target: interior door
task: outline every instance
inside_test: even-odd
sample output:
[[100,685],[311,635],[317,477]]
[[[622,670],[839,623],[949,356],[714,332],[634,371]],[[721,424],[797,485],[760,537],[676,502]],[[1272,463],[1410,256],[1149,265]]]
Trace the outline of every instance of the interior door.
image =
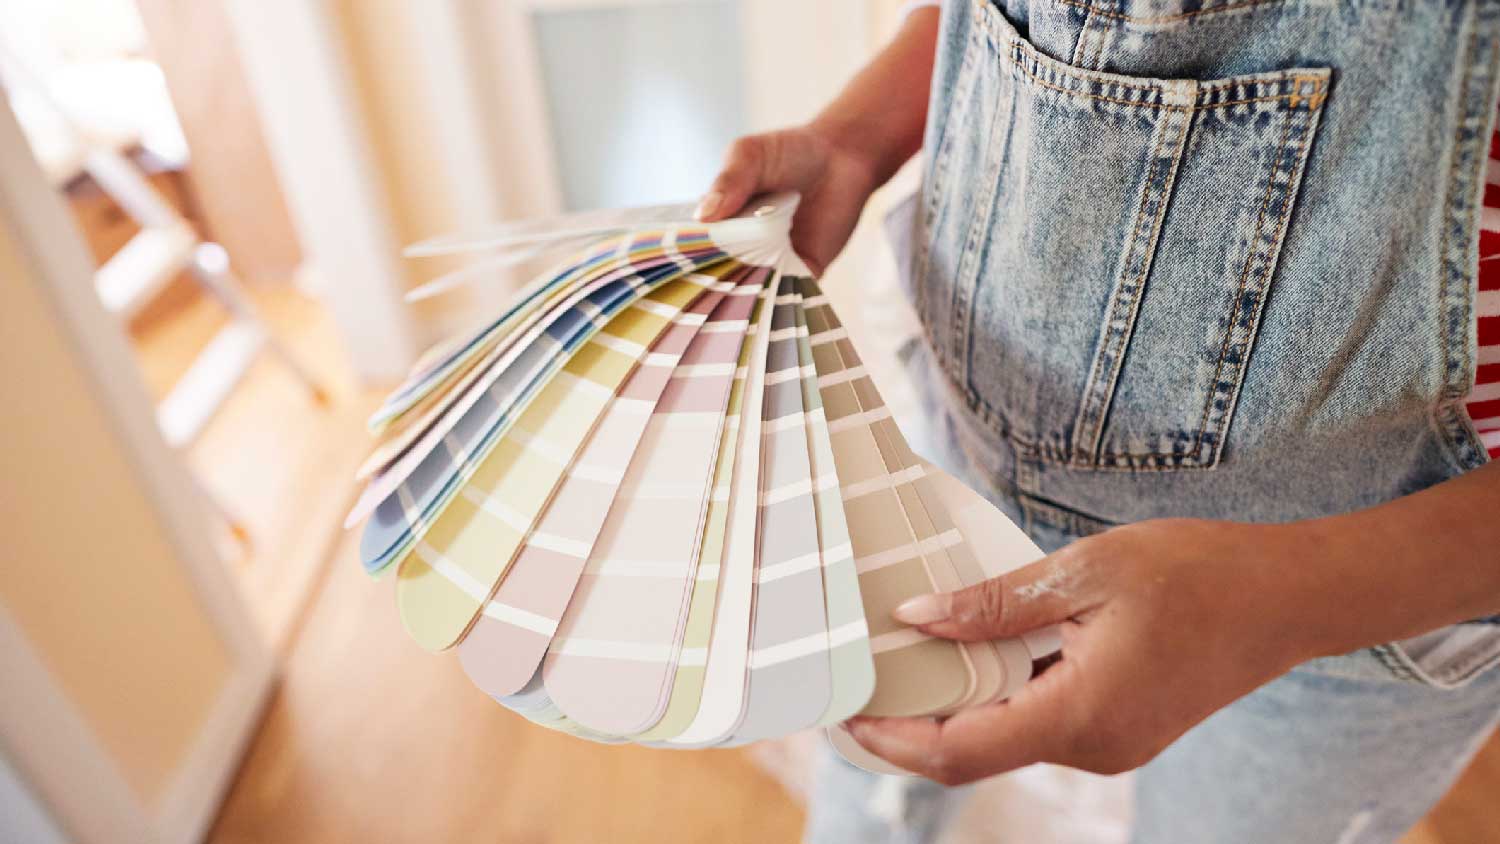
[[272,679],[272,660],[212,546],[211,529],[180,463],[164,444],[120,326],[105,313],[93,290],[91,261],[63,206],[32,157],[9,108],[0,108],[0,273],[5,290],[0,329],[8,348],[0,357],[0,388],[8,398],[0,422],[1,531],[5,534],[0,589],[0,743],[18,784],[6,791],[23,795],[73,841],[196,841],[213,819],[221,795],[255,726]]

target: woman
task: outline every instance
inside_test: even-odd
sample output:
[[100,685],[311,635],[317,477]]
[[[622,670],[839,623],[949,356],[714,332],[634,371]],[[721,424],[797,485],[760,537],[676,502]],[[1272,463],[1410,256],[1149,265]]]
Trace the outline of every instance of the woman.
[[[868,196],[920,148],[926,153],[908,291],[925,326],[913,365],[943,439],[931,455],[1003,507],[1051,555],[1026,569],[962,592],[913,599],[896,616],[932,635],[961,639],[1000,637],[1065,620],[1064,658],[1009,701],[946,719],[855,719],[851,734],[870,751],[950,787],[1044,760],[1102,773],[1138,768],[1137,835],[1140,841],[1394,841],[1441,796],[1500,715],[1500,529],[1500,467],[1490,466],[1477,424],[1500,427],[1494,328],[1500,279],[1481,269],[1479,226],[1500,73],[1500,6],[1477,2],[1314,2],[1310,0],[954,0],[910,13],[897,38],[809,125],[738,140],[699,213],[719,220],[761,190],[801,190],[793,244],[816,271],[828,266],[848,237]],[[952,794],[930,785],[907,788],[904,821],[889,826],[864,812],[872,777],[829,767],[811,815],[813,840],[927,840],[936,835]]]

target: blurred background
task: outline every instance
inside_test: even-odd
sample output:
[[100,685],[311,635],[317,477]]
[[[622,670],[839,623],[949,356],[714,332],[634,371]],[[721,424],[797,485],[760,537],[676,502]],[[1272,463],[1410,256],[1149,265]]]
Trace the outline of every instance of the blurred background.
[[[368,445],[363,420],[427,345],[489,317],[525,279],[524,268],[496,270],[482,283],[409,305],[405,292],[460,265],[400,257],[406,243],[487,223],[589,208],[691,200],[707,185],[734,136],[807,120],[900,23],[895,0],[0,0],[0,265],[4,281],[0,501],[0,841],[794,841],[799,835],[813,736],[741,750],[679,752],[597,746],[530,726],[475,691],[453,659],[424,654],[400,629],[387,586],[366,579],[339,524],[355,493],[352,476]],[[1040,768],[984,785],[952,840],[1118,841],[1128,819],[1128,782]],[[824,285],[857,341],[896,411],[907,404],[892,339],[909,330],[878,218],[915,184],[908,171],[880,194]],[[1500,752],[1492,747],[1409,842],[1500,841]]]

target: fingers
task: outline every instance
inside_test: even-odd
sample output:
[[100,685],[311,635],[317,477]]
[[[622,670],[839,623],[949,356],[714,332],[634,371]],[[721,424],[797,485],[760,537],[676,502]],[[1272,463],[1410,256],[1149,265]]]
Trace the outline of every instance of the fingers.
[[929,718],[855,718],[847,724],[852,737],[869,751],[909,771],[949,786],[966,783],[1042,761],[1065,761],[1066,752],[1059,728],[1057,708],[1053,704],[1055,683],[1045,682],[1043,675],[1007,701],[966,710],[944,720]]
[[739,138],[731,145],[723,168],[700,202],[694,216],[700,221],[711,222],[727,218],[738,212],[752,196],[764,192],[787,189],[806,189],[817,179],[816,151],[810,148],[814,142],[798,130],[784,130]]
[[1021,569],[955,592],[918,596],[899,605],[892,613],[896,620],[912,625],[931,635],[966,641],[978,641],[1015,636],[1065,620],[1093,606],[1092,569],[1083,555],[1066,549]]

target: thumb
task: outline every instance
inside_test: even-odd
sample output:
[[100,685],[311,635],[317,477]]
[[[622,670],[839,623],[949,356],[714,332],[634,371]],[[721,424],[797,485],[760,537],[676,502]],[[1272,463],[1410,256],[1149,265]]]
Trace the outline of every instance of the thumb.
[[954,592],[922,595],[907,600],[894,609],[892,615],[898,621],[915,626],[929,635],[964,641],[979,641],[1017,636],[1067,619],[1089,608],[1092,603],[1081,569],[1069,564],[1071,560],[1065,555],[1053,555],[1017,570]]

